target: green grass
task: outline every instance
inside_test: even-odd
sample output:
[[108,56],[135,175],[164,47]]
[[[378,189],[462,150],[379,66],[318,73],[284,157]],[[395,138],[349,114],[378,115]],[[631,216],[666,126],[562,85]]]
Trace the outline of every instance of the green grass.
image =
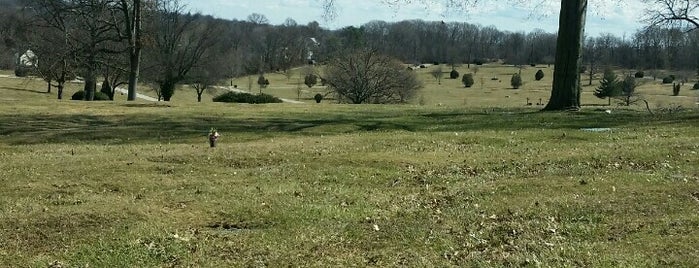
[[[698,267],[699,241],[699,117],[695,109],[656,111],[655,116],[636,109],[616,109],[611,115],[590,107],[576,113],[541,113],[512,99],[537,90],[533,81],[518,90],[492,88],[493,94],[511,94],[509,98],[494,98],[486,93],[457,88],[484,100],[480,105],[465,105],[426,80],[432,102],[427,105],[386,105],[288,104],[260,105],[197,103],[185,91],[177,92],[173,103],[115,102],[88,103],[54,99],[38,82],[0,78],[0,267],[45,267],[57,261],[65,267],[210,267],[282,266],[303,267],[367,266],[382,267],[545,266],[638,267],[657,266]],[[213,126],[223,134],[216,148],[209,148],[205,134]],[[587,132],[582,128],[612,128],[606,132]]]
[[[475,83],[471,88],[464,88],[460,79],[449,79],[450,66],[445,65],[441,66],[444,73],[440,84],[431,76],[430,71],[437,67],[433,66],[415,71],[425,86],[410,103],[431,106],[451,106],[476,108],[493,107],[526,107],[528,97],[530,102],[535,108],[539,102],[543,103],[547,102],[550,95],[553,73],[553,66],[539,65],[535,67],[525,66],[522,70],[523,86],[516,90],[509,85],[512,74],[520,72],[517,67],[498,64],[487,64],[480,66],[472,65],[470,69],[465,65],[456,68],[462,76],[467,73],[475,73],[474,77]],[[648,77],[637,81],[641,84],[636,91],[644,98],[648,100],[652,109],[682,106],[686,108],[691,107],[697,107],[699,100],[699,91],[691,89],[696,78],[683,86],[679,96],[672,96],[672,85],[663,85],[661,80],[654,80]],[[285,99],[302,101],[308,103],[315,103],[313,96],[317,93],[326,94],[326,88],[316,84],[312,89],[307,87],[299,76],[303,71],[299,68],[292,70],[289,78],[282,73],[269,73],[264,76],[270,80],[270,86],[261,91]],[[583,84],[582,103],[587,106],[607,106],[608,100],[594,97],[593,92],[599,85],[600,74],[596,74],[592,85],[588,85],[588,75],[582,75]],[[257,76],[235,78],[220,84],[226,86],[237,85],[239,89],[257,94],[260,90],[256,83]],[[194,89],[182,85],[173,97],[173,101],[179,103],[191,103],[196,102],[196,95]],[[203,97],[204,102],[210,102],[212,97],[226,92],[220,88],[206,92]],[[545,76],[541,81],[535,81],[534,76],[539,69],[544,70]],[[335,103],[334,99],[326,99],[322,102]],[[156,97],[155,93],[145,90],[146,94]],[[623,70],[619,72],[620,77],[629,71]],[[316,72],[322,72],[322,66],[316,68]],[[613,101],[613,106],[617,106],[617,101]],[[125,96],[117,98],[125,99]],[[300,96],[297,89],[301,91]]]

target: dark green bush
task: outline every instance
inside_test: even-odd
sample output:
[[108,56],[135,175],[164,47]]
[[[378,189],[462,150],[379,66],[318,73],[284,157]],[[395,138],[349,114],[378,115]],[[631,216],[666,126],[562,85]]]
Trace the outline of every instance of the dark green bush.
[[[110,99],[108,95],[102,92],[96,91],[94,97],[93,101],[109,101]],[[71,100],[84,100],[85,98],[86,92],[82,90],[76,92],[71,96]]]
[[668,77],[664,77],[662,83],[664,84],[668,84],[673,83],[675,79],[671,76],[666,76]]
[[586,66],[582,66],[580,69],[580,73],[584,73],[587,72],[587,67]]
[[318,77],[314,74],[309,74],[305,76],[304,80],[304,84],[311,88],[315,85],[317,84]]
[[518,74],[514,74],[511,79],[511,86],[515,89],[519,89],[522,85],[523,83],[520,75]]
[[19,67],[15,69],[15,76],[18,77],[26,77],[28,74],[29,73],[27,69]]
[[270,103],[280,103],[283,101],[273,96],[266,94],[261,94],[255,95],[247,93],[229,92],[218,96],[213,99],[214,102],[239,103],[259,104]]
[[453,69],[450,73],[450,77],[451,79],[455,79],[459,78],[460,75],[459,72],[454,69],[454,71]]
[[544,72],[542,70],[538,70],[535,75],[535,80],[538,81],[539,81],[544,78]]
[[261,89],[262,88],[266,88],[270,84],[268,79],[265,78],[264,75],[260,75],[257,82]]
[[634,78],[642,78],[646,75],[645,74],[643,71],[639,71],[637,72],[636,72],[634,76],[636,77]]
[[83,90],[75,92],[71,97],[71,100],[84,100],[85,98],[85,91],[81,91]]
[[109,81],[108,80],[104,80],[104,81],[102,84],[100,91],[101,92],[107,95],[111,99],[113,99],[113,89],[111,86]]
[[322,101],[323,97],[323,95],[322,95],[318,93],[318,94],[315,95],[314,98],[316,102],[316,103],[320,103]]
[[699,90],[699,83],[695,83],[693,87],[693,90]]
[[107,94],[103,92],[97,91],[96,93],[95,91],[94,99],[92,100],[97,101],[108,101],[112,99]]
[[463,83],[465,87],[469,88],[470,87],[474,84],[473,74],[469,74],[471,73],[463,75],[462,79],[462,83]]

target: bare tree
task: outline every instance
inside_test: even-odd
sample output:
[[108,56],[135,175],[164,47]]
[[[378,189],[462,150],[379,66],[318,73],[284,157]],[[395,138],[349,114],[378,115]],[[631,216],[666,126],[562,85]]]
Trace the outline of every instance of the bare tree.
[[198,14],[185,14],[183,5],[177,0],[163,0],[157,2],[157,13],[150,26],[154,36],[154,47],[147,55],[150,66],[144,69],[148,79],[158,84],[160,93],[164,101],[169,101],[174,94],[176,85],[187,78],[188,73],[196,66],[202,62],[203,57],[218,41],[216,33],[220,25],[212,18],[204,17]]
[[197,96],[197,101],[202,102],[202,95],[206,90],[210,90],[212,86],[218,83],[228,76],[227,70],[229,69],[226,65],[230,62],[225,59],[224,54],[216,54],[215,52],[211,52],[207,57],[191,70],[188,81],[191,81],[191,86],[195,89]]
[[142,23],[143,17],[142,13],[143,9],[143,4],[141,0],[134,0],[130,1],[124,0],[113,0],[112,4],[117,12],[121,14],[121,24],[117,23],[114,24],[115,28],[121,39],[126,41],[128,45],[127,49],[129,62],[128,81],[128,92],[127,101],[133,101],[136,99],[137,91],[137,85],[140,73],[140,65],[143,37]]
[[440,66],[436,66],[429,72],[431,76],[432,76],[437,80],[439,85],[441,85],[441,78],[443,77],[444,71],[443,73],[443,68]]
[[257,13],[251,13],[247,18],[248,21],[254,24],[263,25],[269,24],[269,21],[265,15]]
[[47,83],[48,91],[50,94],[52,86],[57,88],[57,98],[62,100],[65,83],[75,77],[76,65],[75,58],[71,55],[71,51],[68,45],[68,38],[57,31],[52,31],[48,29],[39,29],[39,34],[34,37],[40,40],[32,41],[34,50],[37,54],[37,57],[41,59],[41,63],[37,66],[37,72]]
[[[121,53],[113,48],[118,46],[119,40],[110,27],[110,22],[103,18],[108,17],[109,6],[106,0],[34,0],[28,3],[37,19],[34,24],[38,27],[50,31],[39,37],[35,45],[39,47],[45,47],[41,53],[52,59],[53,63],[48,65],[64,66],[58,69],[65,69],[65,76],[75,71],[83,76],[85,81],[85,100],[93,100],[95,93],[99,69],[107,55]],[[55,80],[57,75],[49,75],[47,70],[43,70],[46,78],[53,76]],[[67,62],[76,63],[76,68],[66,69],[71,65]],[[62,70],[57,73],[64,73]],[[51,51],[57,49],[61,51]]]
[[358,50],[344,55],[332,61],[325,70],[325,78],[329,88],[337,94],[341,99],[355,104],[368,103],[400,103],[407,102],[422,86],[417,79],[415,73],[406,70],[400,62],[386,56],[379,55],[371,50]]
[[644,0],[649,6],[646,11],[646,20],[650,25],[667,24],[678,26],[688,26],[691,30],[699,28],[699,1],[693,0]]

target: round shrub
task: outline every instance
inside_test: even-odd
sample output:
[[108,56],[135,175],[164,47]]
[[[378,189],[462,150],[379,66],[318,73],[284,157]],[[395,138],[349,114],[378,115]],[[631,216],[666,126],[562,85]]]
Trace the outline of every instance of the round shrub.
[[662,83],[665,84],[669,84],[674,82],[674,78],[671,76],[666,76],[668,77],[664,77]]
[[25,68],[21,68],[19,67],[15,69],[15,76],[18,77],[26,77],[28,74],[28,70]]
[[538,81],[539,81],[544,78],[544,72],[542,70],[538,70],[535,75],[535,80]]
[[636,77],[634,78],[643,78],[645,75],[643,71],[640,71],[636,72],[634,76]]
[[319,94],[315,94],[314,99],[317,102],[315,103],[320,103],[322,101],[323,97],[323,95],[322,95],[318,93]]
[[109,96],[106,93],[98,91],[96,93],[95,91],[94,99],[92,100],[97,101],[107,101],[111,100]]
[[511,86],[515,89],[519,89],[522,85],[523,83],[520,75],[518,74],[514,74],[511,79]]
[[261,94],[255,95],[247,93],[232,92],[228,92],[218,96],[213,99],[214,102],[237,103],[261,104],[266,103],[281,103],[282,100],[273,96],[266,94]]
[[83,90],[75,92],[71,97],[71,100],[84,100],[85,98],[85,91],[81,91]]
[[[93,100],[96,101],[109,101],[110,99],[108,95],[102,92],[96,91]],[[76,92],[71,96],[71,100],[85,100],[86,95],[86,91],[81,90]]]
[[699,90],[699,83],[695,83],[693,87],[693,90]]
[[469,74],[471,73],[463,75],[462,80],[462,82],[466,88],[467,88],[471,87],[474,83],[473,74]]
[[318,77],[314,74],[309,74],[305,76],[304,80],[304,84],[311,88],[315,85],[317,84]]
[[454,70],[453,69],[450,73],[450,77],[451,79],[455,79],[459,78],[460,75],[458,71]]

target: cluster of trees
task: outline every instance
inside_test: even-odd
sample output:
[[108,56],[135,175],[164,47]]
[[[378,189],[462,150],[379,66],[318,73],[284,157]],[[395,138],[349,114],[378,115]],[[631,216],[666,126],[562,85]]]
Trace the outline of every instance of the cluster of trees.
[[687,31],[682,29],[653,26],[640,30],[630,38],[622,38],[609,34],[588,38],[585,43],[583,56],[584,64],[588,67],[588,71],[594,72],[607,66],[617,66],[629,69],[654,70],[662,69],[699,71],[699,31]]
[[[253,13],[244,21],[219,19],[190,12],[177,0],[0,0],[0,32],[3,37],[0,47],[0,67],[8,68],[15,63],[16,55],[30,48],[34,50],[41,62],[38,72],[49,84],[59,87],[59,97],[64,82],[76,76],[85,78],[86,99],[93,99],[98,82],[103,82],[103,91],[113,97],[115,86],[129,84],[129,99],[134,100],[138,78],[154,85],[160,98],[170,100],[178,83],[194,84],[199,96],[212,84],[226,77],[273,72],[287,72],[292,67],[311,62],[332,62],[349,51],[368,50],[410,63],[481,63],[491,60],[501,60],[511,64],[553,63],[561,60],[582,58],[591,75],[602,66],[618,66],[648,70],[664,68],[696,70],[699,66],[699,32],[658,24],[664,21],[692,21],[694,8],[673,8],[691,0],[648,0],[659,5],[670,3],[674,5],[659,9],[650,26],[629,38],[605,35],[583,39],[584,16],[587,6],[586,0],[562,1],[560,35],[536,30],[529,33],[501,31],[495,28],[466,23],[429,22],[418,20],[391,23],[380,21],[370,22],[360,27],[348,27],[333,31],[321,28],[315,21],[302,26],[289,18],[281,25],[271,25],[263,15]],[[563,92],[580,91],[578,74],[583,61],[565,65],[571,70],[556,70],[553,88],[567,88]],[[559,107],[580,105],[574,101]],[[577,99],[577,96],[564,96],[560,99]],[[331,6],[334,1],[324,1]]]
[[278,26],[270,25],[264,16],[252,13],[246,21],[226,20],[189,12],[179,0],[0,0],[0,32],[3,39],[0,45],[0,68],[8,69],[16,68],[16,58],[30,48],[40,61],[39,67],[35,72],[47,81],[49,93],[52,85],[58,88],[58,97],[62,99],[62,89],[67,81],[80,76],[85,82],[85,98],[92,101],[98,88],[98,83],[102,83],[102,90],[113,99],[115,86],[129,85],[128,100],[136,98],[136,86],[140,80],[153,86],[160,99],[167,101],[172,97],[178,84],[185,83],[190,84],[196,89],[198,97],[213,84],[223,79],[248,74],[261,74],[272,71],[282,71],[306,63],[312,47],[309,37],[322,36],[318,23],[299,25],[291,19]]

